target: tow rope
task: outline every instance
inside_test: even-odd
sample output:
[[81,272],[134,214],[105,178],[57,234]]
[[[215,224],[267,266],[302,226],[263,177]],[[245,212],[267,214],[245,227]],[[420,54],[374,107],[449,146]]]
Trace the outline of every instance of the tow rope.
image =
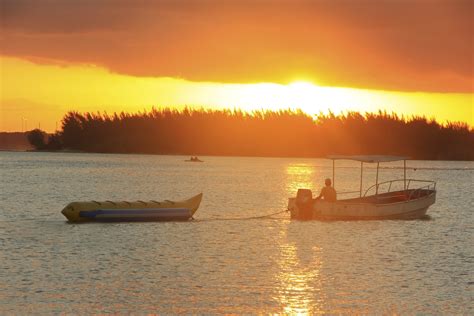
[[250,220],[259,219],[270,218],[273,216],[285,213],[290,211],[287,208],[286,210],[273,213],[260,216],[245,217],[227,218],[217,218],[201,219],[198,221],[224,221],[243,220]]

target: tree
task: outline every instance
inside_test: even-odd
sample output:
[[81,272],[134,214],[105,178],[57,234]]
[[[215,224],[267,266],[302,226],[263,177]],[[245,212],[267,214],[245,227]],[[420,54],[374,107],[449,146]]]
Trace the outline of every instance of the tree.
[[60,133],[57,133],[50,135],[46,147],[49,150],[59,150],[63,147],[61,135]]
[[64,117],[62,121],[62,142],[65,147],[71,149],[82,149],[81,147],[83,139],[82,139],[84,132],[82,124],[87,119],[85,117],[77,112],[71,112],[73,111],[67,113]]
[[47,134],[43,131],[39,129],[35,129],[33,130],[28,132],[27,137],[28,140],[31,145],[34,146],[37,150],[45,148],[45,141],[47,137]]

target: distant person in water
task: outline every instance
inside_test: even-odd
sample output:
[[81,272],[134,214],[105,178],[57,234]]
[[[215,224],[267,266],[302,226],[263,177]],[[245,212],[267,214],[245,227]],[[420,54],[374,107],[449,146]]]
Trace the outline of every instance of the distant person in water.
[[316,199],[317,200],[321,199],[322,198],[326,201],[331,202],[335,202],[337,198],[336,197],[337,195],[335,189],[330,185],[332,184],[331,179],[327,178],[326,180],[325,178],[325,187],[323,187],[320,194]]

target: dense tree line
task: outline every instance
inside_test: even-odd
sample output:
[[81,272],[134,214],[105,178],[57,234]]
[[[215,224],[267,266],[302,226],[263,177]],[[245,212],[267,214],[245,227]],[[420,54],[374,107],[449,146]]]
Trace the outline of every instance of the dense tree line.
[[385,154],[410,156],[415,159],[474,160],[474,130],[464,123],[453,123],[441,124],[432,119],[417,116],[406,118],[384,112],[362,114],[353,112],[342,115],[322,114],[312,117],[301,111],[284,110],[280,111],[259,111],[248,113],[236,110],[199,110],[185,109],[181,111],[165,108],[135,114],[123,113],[110,115],[99,113],[88,113],[68,112],[63,119],[61,131],[49,137],[49,141],[43,146],[55,149],[62,148],[89,152],[206,155],[277,156],[322,157],[329,154]]

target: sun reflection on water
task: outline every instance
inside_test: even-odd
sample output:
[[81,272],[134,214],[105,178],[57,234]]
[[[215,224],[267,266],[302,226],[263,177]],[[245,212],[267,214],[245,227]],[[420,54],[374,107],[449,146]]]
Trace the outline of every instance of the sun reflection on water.
[[303,188],[312,189],[315,185],[314,180],[315,182],[315,175],[316,171],[314,166],[307,164],[291,164],[286,167],[287,182],[286,180],[287,187],[287,191],[290,196],[295,194],[298,189]]
[[[282,228],[279,233],[279,250],[278,271],[276,278],[278,285],[275,300],[281,305],[281,313],[295,315],[320,314],[324,312],[324,305],[325,301],[322,289],[322,278],[320,274],[322,265],[322,248],[312,243],[308,242],[307,238],[311,236],[302,236],[299,232],[299,226],[294,226],[299,223],[290,223]],[[297,190],[301,188],[314,189],[316,178],[316,166],[305,163],[293,163],[286,166],[286,189],[289,196],[296,195]]]
[[284,229],[280,232],[281,241],[280,248],[279,273],[277,276],[279,287],[276,299],[280,304],[284,314],[298,315],[319,314],[324,312],[324,295],[322,291],[321,272],[322,263],[321,248],[314,246],[308,249],[299,245],[297,241],[291,241],[288,237],[288,231]]

